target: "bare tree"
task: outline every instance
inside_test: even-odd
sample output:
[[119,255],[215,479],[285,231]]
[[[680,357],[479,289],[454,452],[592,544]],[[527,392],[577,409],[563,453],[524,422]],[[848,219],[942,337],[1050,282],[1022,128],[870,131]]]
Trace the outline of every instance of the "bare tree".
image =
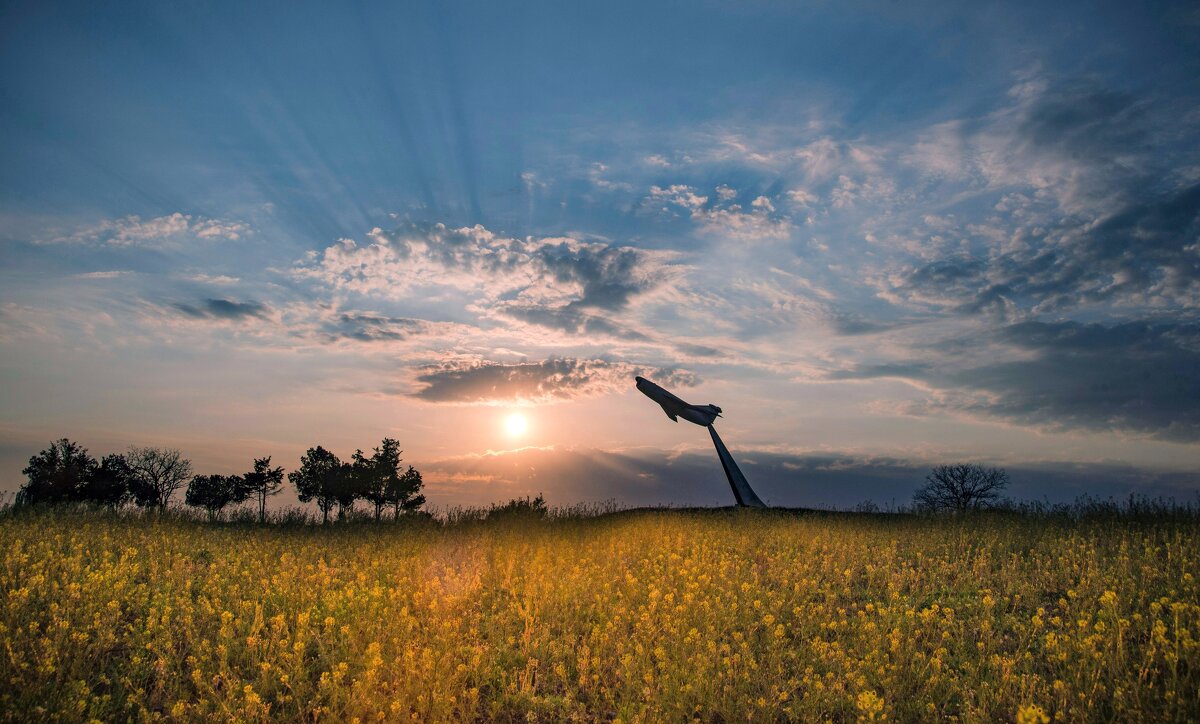
[[134,476],[134,487],[133,491],[136,503],[144,507],[165,507],[173,495],[192,475],[192,463],[177,449],[142,447],[131,447],[126,456],[126,460]]
[[997,500],[1001,491],[1009,484],[1007,472],[999,468],[985,468],[977,464],[956,464],[952,465],[940,465],[933,468],[926,478],[926,484],[914,493],[914,503],[920,508],[933,511],[962,511],[978,509],[989,506]]

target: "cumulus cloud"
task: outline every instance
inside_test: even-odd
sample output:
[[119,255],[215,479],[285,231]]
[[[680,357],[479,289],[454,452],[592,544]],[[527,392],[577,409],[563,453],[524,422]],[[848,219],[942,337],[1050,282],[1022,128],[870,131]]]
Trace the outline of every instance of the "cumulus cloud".
[[794,204],[800,207],[807,207],[817,202],[817,198],[813,193],[801,188],[789,190],[787,194],[788,199]]
[[422,387],[412,395],[428,402],[466,404],[539,404],[584,397],[591,397],[628,389],[634,377],[639,375],[651,377],[669,386],[683,387],[695,385],[699,379],[686,370],[656,368],[622,362],[565,358],[556,358],[538,362],[523,362],[508,364],[486,361],[453,361],[423,368],[415,379]]
[[735,189],[722,185],[714,189],[715,201],[711,201],[709,196],[700,194],[693,186],[677,184],[664,187],[652,186],[645,202],[670,213],[672,207],[685,211],[701,232],[741,240],[749,241],[787,238],[793,229],[790,218],[777,212],[771,200],[765,196],[758,196],[752,201],[749,211],[734,201],[739,193]]
[[605,175],[609,170],[608,166],[602,163],[594,163],[590,168],[588,175],[592,183],[598,188],[608,191],[632,191],[634,187],[630,184],[625,182],[615,182],[608,179]]
[[148,248],[162,248],[185,243],[188,239],[211,240],[237,240],[250,231],[250,227],[242,222],[208,218],[177,212],[169,215],[144,220],[140,216],[134,215],[112,220],[105,220],[93,225],[80,228],[66,235],[45,239],[40,243],[66,243],[83,244],[121,248],[135,247]]
[[571,332],[634,334],[610,318],[640,297],[682,275],[672,252],[639,249],[561,237],[516,239],[500,236],[481,226],[453,229],[440,224],[428,227],[413,226],[387,233],[377,228],[370,233],[371,243],[363,246],[345,239],[296,265],[294,275],[319,281],[333,288],[399,300],[436,287],[452,288],[466,295],[473,310]]

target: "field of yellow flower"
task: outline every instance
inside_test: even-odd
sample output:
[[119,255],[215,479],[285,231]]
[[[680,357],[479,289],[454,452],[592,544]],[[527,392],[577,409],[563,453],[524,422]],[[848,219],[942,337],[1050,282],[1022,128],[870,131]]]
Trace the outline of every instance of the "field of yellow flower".
[[656,510],[570,520],[512,520],[454,525],[364,525],[261,527],[81,513],[6,515],[0,521],[0,711],[6,719],[459,720],[533,718],[541,720],[819,719],[1112,720],[1188,720],[1200,716],[1200,590],[1196,580],[1200,533],[1192,522],[1071,521],[1005,516],[939,518]]

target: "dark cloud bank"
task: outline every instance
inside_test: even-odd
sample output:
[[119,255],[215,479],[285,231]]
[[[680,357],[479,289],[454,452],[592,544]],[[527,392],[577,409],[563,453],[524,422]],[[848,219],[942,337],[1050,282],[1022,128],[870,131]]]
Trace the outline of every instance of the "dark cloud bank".
[[[613,499],[628,505],[731,505],[734,501],[714,452],[710,448],[671,456],[661,451],[608,452],[596,450],[555,450],[531,448],[517,451],[436,461],[425,466],[430,484],[430,492],[439,499],[457,502],[499,500],[543,492],[554,505]],[[774,506],[848,508],[868,499],[880,505],[907,504],[933,463],[842,454],[791,454],[737,450],[736,441],[729,441],[736,458],[759,495]],[[1069,502],[1083,495],[1098,497],[1140,495],[1173,497],[1180,502],[1193,501],[1200,476],[1194,473],[1158,472],[1121,464],[1046,462],[1007,466],[1012,482],[1007,494],[1016,499]]]
[[928,362],[867,365],[830,374],[831,379],[898,378],[915,380],[940,390],[961,393],[930,404],[960,411],[999,417],[1026,425],[1109,431],[1125,431],[1174,442],[1200,442],[1200,324],[1181,322],[1132,322],[1110,325],[1069,322],[1052,323],[1031,321],[1002,327],[988,333],[989,339],[978,343],[1007,345],[1024,352],[1021,359],[961,368],[957,358],[969,341],[955,339],[940,346]]
[[[1040,168],[1064,175],[1049,193],[1037,192],[1008,216],[999,203],[997,223],[1006,224],[1004,242],[932,260],[905,271],[895,289],[899,297],[979,319],[984,329],[969,340],[949,340],[933,348],[912,348],[915,359],[836,372],[832,378],[896,377],[917,380],[936,389],[961,393],[933,403],[1037,426],[1128,432],[1176,442],[1200,442],[1200,183],[1183,168],[1194,156],[1195,133],[1167,116],[1173,107],[1077,80],[1049,87],[1006,117],[1009,140],[1003,178],[1036,177]],[[965,363],[967,347],[996,352],[994,364]]]

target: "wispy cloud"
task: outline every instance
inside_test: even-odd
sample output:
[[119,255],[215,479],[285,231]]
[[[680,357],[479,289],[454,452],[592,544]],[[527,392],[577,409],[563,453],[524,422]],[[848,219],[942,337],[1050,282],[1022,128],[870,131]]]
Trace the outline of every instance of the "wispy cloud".
[[178,303],[174,305],[177,310],[183,314],[192,318],[238,321],[250,318],[262,318],[268,310],[266,306],[255,301],[242,302],[219,298],[209,298],[194,304]]
[[169,215],[144,220],[136,215],[101,222],[76,229],[67,234],[49,237],[39,242],[46,244],[80,244],[105,246],[117,248],[128,247],[157,248],[182,245],[189,241],[236,240],[250,232],[250,227],[242,222],[208,218],[175,212]]
[[445,337],[465,334],[473,330],[466,325],[403,317],[396,317],[361,311],[331,312],[321,325],[322,333],[331,341],[347,340],[369,343],[384,343],[404,341],[422,337]]

